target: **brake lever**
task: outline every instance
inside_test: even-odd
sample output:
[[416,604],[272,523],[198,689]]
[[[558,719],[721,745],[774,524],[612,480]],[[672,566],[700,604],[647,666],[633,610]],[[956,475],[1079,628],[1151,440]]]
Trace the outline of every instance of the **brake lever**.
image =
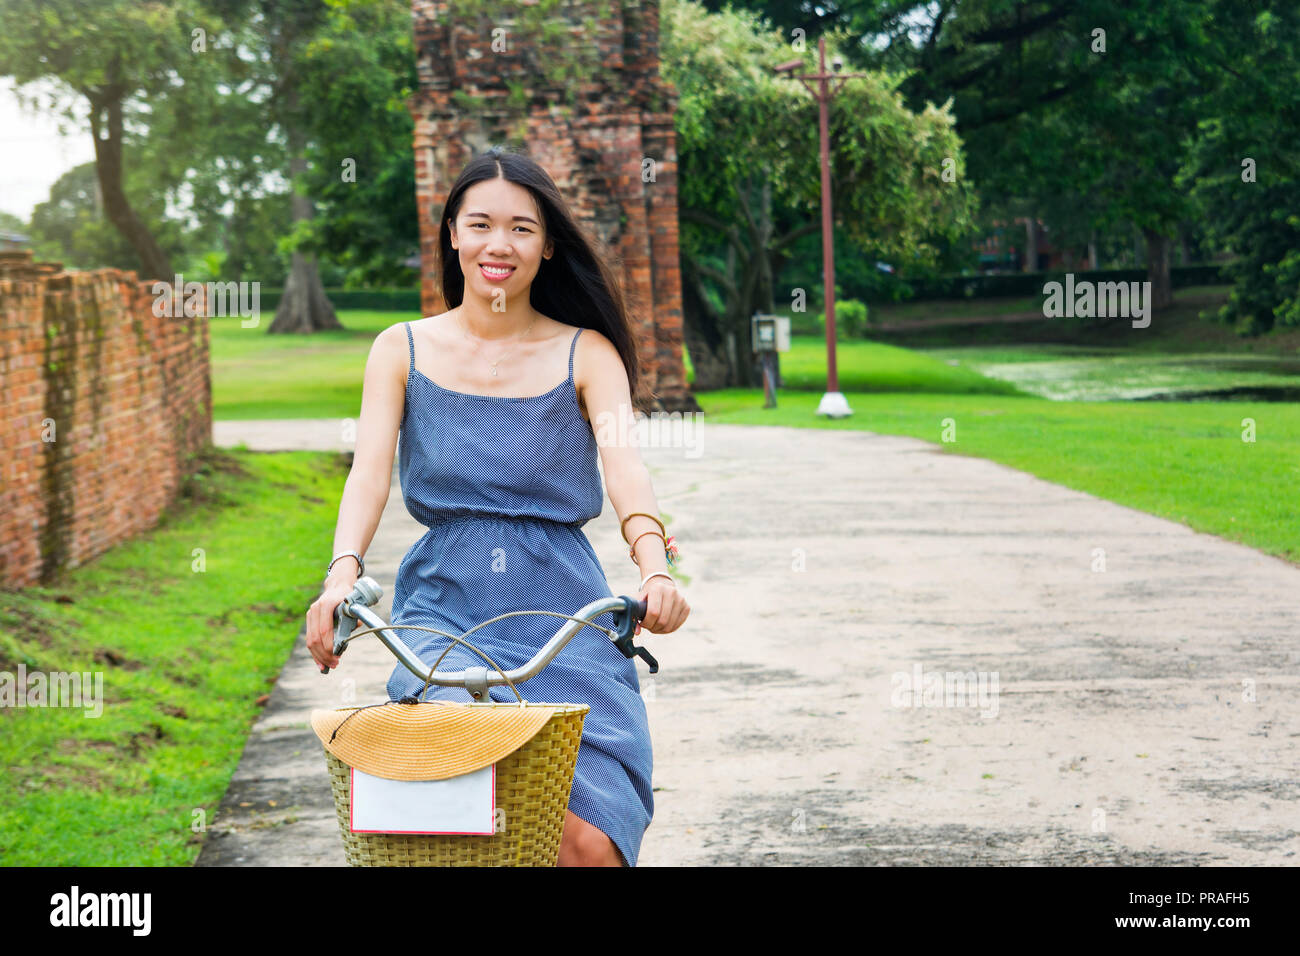
[[[335,625],[333,652],[336,656],[341,656],[346,649],[348,640],[352,632],[357,626],[357,620],[348,613],[343,613],[343,609],[351,603],[351,599],[346,599],[335,607],[333,614]],[[330,667],[323,667],[320,672],[323,676],[330,672]]]
[[636,626],[647,612],[647,599],[637,601],[625,595],[620,595],[627,604],[627,609],[613,612],[615,621],[614,628],[618,636],[613,639],[614,644],[626,658],[641,657],[648,664],[651,675],[657,673],[659,668],[658,662],[645,647],[634,645],[633,640]]
[[[354,602],[372,607],[382,595],[382,589],[374,579],[362,576],[356,583],[351,593],[334,609],[333,616],[335,627],[333,653],[339,657],[346,649],[350,636],[359,622],[348,611]],[[331,668],[325,667],[319,671],[323,675],[327,675]]]

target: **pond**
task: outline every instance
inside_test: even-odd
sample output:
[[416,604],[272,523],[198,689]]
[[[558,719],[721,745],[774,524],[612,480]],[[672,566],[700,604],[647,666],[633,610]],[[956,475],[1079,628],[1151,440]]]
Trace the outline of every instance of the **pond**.
[[925,350],[927,355],[971,369],[988,377],[1010,382],[1026,392],[1054,400],[1093,401],[1137,400],[1154,401],[1242,401],[1289,402],[1300,401],[1300,357],[1242,355],[1238,353],[1156,354],[1053,345],[1006,348],[978,347]]

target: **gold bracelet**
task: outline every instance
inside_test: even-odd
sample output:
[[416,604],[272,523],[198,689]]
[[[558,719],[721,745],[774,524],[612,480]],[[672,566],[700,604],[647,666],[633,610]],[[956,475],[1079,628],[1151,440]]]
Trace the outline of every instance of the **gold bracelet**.
[[620,527],[620,532],[626,542],[628,540],[626,536],[625,526],[627,521],[632,517],[639,516],[644,516],[652,519],[660,528],[662,532],[666,535],[666,528],[661,520],[657,517],[651,514],[642,512],[634,512],[623,518]]
[[666,538],[662,532],[650,530],[640,534],[637,538],[632,541],[629,551],[629,555],[633,562],[640,564],[636,561],[635,552],[635,546],[640,537],[647,535],[656,535],[661,537],[665,542],[665,549],[666,547]]

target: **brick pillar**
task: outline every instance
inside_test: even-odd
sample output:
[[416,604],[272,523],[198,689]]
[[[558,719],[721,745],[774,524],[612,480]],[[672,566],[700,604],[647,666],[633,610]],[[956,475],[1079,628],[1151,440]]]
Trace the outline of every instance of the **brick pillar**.
[[[619,276],[633,319],[644,376],[659,396],[658,411],[699,411],[699,406],[685,383],[677,221],[677,168],[673,119],[676,94],[659,76],[659,13],[657,0],[611,4],[573,2],[556,14],[567,24],[563,42],[540,43],[519,18],[454,15],[447,0],[412,0],[419,86],[409,105],[413,116],[417,201],[420,224],[422,308],[427,316],[445,311],[436,276],[437,227],[453,180],[472,157],[494,143],[522,146],[554,178],[576,216],[606,252],[621,260]],[[567,50],[592,51],[598,64],[588,81],[559,84],[546,80],[539,65],[561,62]],[[504,51],[493,51],[494,30],[504,29],[508,43]],[[512,97],[511,85],[523,88],[523,97]]]

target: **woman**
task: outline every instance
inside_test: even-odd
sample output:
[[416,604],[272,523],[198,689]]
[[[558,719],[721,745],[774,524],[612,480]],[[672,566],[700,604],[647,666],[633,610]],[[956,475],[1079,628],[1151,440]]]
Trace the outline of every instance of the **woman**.
[[[352,589],[388,496],[394,448],[400,434],[400,472],[406,508],[429,529],[398,566],[391,623],[428,625],[457,634],[506,611],[539,609],[569,614],[612,591],[581,525],[603,511],[596,450],[600,451],[608,493],[633,549],[647,609],[642,625],[655,634],[677,631],[690,611],[668,570],[665,537],[649,475],[635,446],[619,439],[634,432],[632,397],[638,385],[638,362],[632,330],[618,284],[574,221],[549,174],[529,158],[494,148],[470,161],[447,196],[438,241],[446,313],[390,327],[377,336],[367,363],[355,458],[341,501],[334,553],[323,593],[307,612],[307,644],[319,668],[339,666],[332,649],[332,611]],[[589,627],[580,630],[559,656],[521,690],[529,699],[589,704],[559,854],[559,865],[633,865],[653,814],[651,744],[636,670],[604,633]],[[471,640],[506,670],[525,663],[562,623],[547,615],[522,615],[477,630]],[[397,630],[421,658],[433,662],[449,642],[430,632]],[[421,692],[424,683],[399,664],[387,684],[390,699]],[[439,669],[482,665],[482,659],[456,644]],[[425,699],[470,699],[463,689],[430,687]],[[508,688],[491,688],[493,700],[515,700]],[[611,626],[614,615],[606,613],[594,623]]]

